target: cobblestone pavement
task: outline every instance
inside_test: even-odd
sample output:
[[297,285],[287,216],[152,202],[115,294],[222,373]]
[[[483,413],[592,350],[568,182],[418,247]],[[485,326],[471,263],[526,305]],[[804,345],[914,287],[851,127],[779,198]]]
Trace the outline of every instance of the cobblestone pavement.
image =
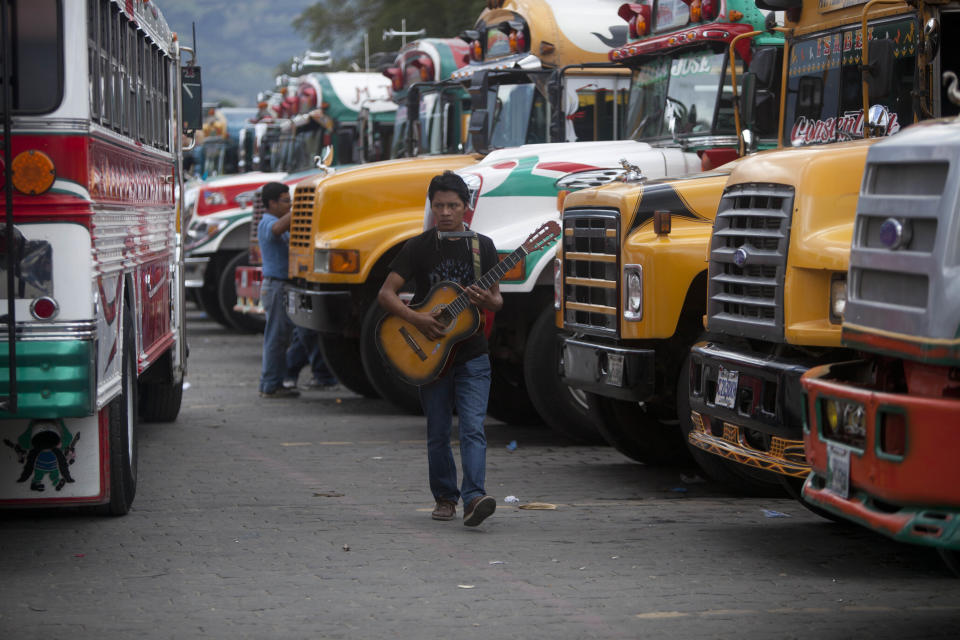
[[[629,461],[610,448],[573,446],[541,428],[488,424],[488,491],[500,500],[495,516],[474,530],[455,522],[431,521],[422,418],[397,414],[389,405],[340,391],[305,392],[300,399],[263,401],[256,397],[260,336],[229,334],[192,312],[190,382],[177,423],[142,425],[138,495],[132,511],[123,518],[94,517],[77,511],[17,511],[0,514],[0,638],[609,638],[956,638],[960,624],[960,581],[951,577],[931,550],[897,544],[860,529],[829,523],[787,499],[740,498],[703,483],[685,484],[680,476],[691,470],[649,468]],[[523,510],[502,502],[506,495],[556,505],[556,510]],[[767,518],[765,508],[790,516]]]

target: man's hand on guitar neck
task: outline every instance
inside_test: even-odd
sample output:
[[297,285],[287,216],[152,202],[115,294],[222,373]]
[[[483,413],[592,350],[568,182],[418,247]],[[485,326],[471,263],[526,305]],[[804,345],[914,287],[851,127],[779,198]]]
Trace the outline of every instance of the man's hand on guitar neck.
[[465,288],[469,302],[482,309],[495,312],[501,308],[503,303],[498,284],[494,283],[489,290],[481,288],[476,285],[470,285]]

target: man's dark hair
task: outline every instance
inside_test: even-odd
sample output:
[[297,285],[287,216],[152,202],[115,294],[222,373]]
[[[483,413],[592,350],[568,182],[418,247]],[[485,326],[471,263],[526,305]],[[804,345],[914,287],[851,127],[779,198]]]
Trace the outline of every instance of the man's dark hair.
[[431,181],[428,190],[428,199],[432,204],[435,194],[439,191],[450,191],[456,193],[465,206],[469,204],[470,195],[469,190],[464,180],[457,174],[447,169],[444,173],[436,176]]
[[289,187],[283,183],[275,182],[269,182],[262,187],[261,192],[261,199],[265,208],[269,208],[269,202],[276,201],[284,194],[289,194]]

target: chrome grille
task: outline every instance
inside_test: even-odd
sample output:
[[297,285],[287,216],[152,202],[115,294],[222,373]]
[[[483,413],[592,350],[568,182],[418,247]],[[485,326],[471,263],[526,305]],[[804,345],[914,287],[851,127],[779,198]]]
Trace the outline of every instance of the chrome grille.
[[316,189],[314,185],[298,185],[295,190],[292,206],[292,214],[290,232],[290,248],[311,248],[310,236]]
[[563,213],[563,271],[564,327],[574,331],[599,334],[616,334],[618,327],[619,305],[618,287],[619,261],[619,210],[568,210]]
[[727,187],[719,205],[711,243],[709,273],[708,309],[710,329],[734,335],[774,341],[783,340],[783,288],[794,192],[792,187],[778,184],[749,183]]

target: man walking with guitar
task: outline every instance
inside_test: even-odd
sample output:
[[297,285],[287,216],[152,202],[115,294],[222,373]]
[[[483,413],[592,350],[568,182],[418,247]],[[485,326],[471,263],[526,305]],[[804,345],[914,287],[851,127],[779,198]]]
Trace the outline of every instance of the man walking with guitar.
[[[502,307],[503,301],[496,281],[485,288],[474,283],[497,265],[497,254],[492,239],[469,231],[463,221],[470,198],[468,187],[458,174],[447,171],[434,177],[429,186],[428,196],[437,227],[410,239],[390,265],[391,270],[378,294],[379,304],[403,325],[382,340],[397,339],[415,360],[428,361],[427,351],[437,352],[451,335],[456,336],[449,356],[436,367],[441,375],[431,380],[435,371],[409,381],[420,385],[420,398],[427,420],[428,462],[430,487],[437,504],[431,516],[437,520],[452,520],[456,513],[456,503],[462,497],[464,525],[475,527],[495,511],[496,499],[484,493],[486,441],[483,425],[490,387],[491,368],[486,337],[481,329],[483,311],[495,312]],[[457,471],[450,442],[454,406],[458,413],[461,462],[463,479],[459,490],[457,486]],[[430,305],[436,285],[455,291],[464,309],[450,315],[455,305]],[[410,307],[399,298],[398,292],[411,279],[416,287]]]

